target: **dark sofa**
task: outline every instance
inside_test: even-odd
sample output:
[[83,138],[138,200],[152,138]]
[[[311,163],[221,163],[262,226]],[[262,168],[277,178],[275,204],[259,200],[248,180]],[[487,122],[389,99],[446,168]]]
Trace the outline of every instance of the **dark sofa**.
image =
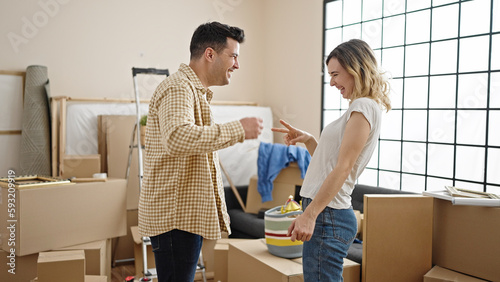
[[[230,187],[225,187],[225,191],[226,203],[231,222],[231,225],[230,223],[232,234],[228,237],[233,238],[249,238],[247,239],[263,238],[265,237],[264,230],[264,220],[262,216],[254,215],[256,214],[245,213],[242,208],[232,190]],[[236,188],[244,202],[247,197],[247,192],[248,186],[237,186]]]
[[[230,187],[225,187],[226,205],[227,203],[228,212],[231,219],[231,224],[232,234],[228,237],[233,238],[247,238],[251,239],[258,238],[264,238],[264,222],[263,215],[258,215],[245,213],[238,202],[236,197]],[[365,194],[412,194],[414,193],[404,191],[379,187],[359,184],[356,185],[352,195],[352,205],[354,210],[358,210],[363,214],[363,202]],[[362,255],[362,242],[354,242],[349,251],[348,258],[356,262],[361,263]],[[247,186],[238,186],[237,189],[242,199],[245,201],[247,194]]]

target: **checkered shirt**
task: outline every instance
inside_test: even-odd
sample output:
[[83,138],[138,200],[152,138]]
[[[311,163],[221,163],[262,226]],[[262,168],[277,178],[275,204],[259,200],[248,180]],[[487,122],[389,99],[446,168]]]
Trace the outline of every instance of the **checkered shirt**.
[[212,91],[204,88],[194,71],[187,65],[181,64],[179,70],[163,81],[157,88],[151,99],[148,116],[146,135],[144,174],[139,203],[139,231],[142,236],[153,236],[177,229],[200,235],[208,239],[220,239],[222,230],[230,232],[229,223],[217,150],[222,149],[243,141],[245,134],[241,123],[237,121],[221,124],[214,123],[209,104],[213,95]]

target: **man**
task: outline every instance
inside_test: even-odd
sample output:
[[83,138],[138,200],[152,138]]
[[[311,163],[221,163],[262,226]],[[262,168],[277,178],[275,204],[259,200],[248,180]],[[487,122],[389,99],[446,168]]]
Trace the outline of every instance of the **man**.
[[150,102],[146,138],[145,169],[139,204],[139,230],[142,236],[150,236],[159,281],[193,281],[203,239],[220,239],[222,231],[230,231],[217,150],[225,148],[248,139],[257,138],[263,127],[261,118],[251,117],[223,124],[214,124],[209,106],[213,93],[208,87],[216,85],[227,85],[234,70],[238,69],[239,44],[245,39],[243,30],[216,22],[199,25],[192,37],[190,48],[191,55],[189,65],[181,64],[179,70],[161,83],[156,90]]

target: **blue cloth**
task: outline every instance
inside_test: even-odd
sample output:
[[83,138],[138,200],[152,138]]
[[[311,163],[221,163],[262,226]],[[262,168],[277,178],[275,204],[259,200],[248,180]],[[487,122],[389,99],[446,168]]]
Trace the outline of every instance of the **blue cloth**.
[[311,158],[309,152],[304,148],[292,145],[288,146],[281,144],[274,144],[261,142],[259,148],[258,161],[257,159],[258,167],[258,192],[261,194],[262,202],[271,201],[272,197],[273,182],[276,178],[282,169],[288,167],[291,162],[297,162],[298,165],[301,171],[301,177],[304,178]]

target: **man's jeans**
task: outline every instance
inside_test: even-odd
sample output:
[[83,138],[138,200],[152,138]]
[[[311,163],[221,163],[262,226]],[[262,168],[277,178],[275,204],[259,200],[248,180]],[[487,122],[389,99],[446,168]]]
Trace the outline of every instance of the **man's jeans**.
[[151,241],[152,249],[154,253],[157,273],[159,282],[193,282],[202,244],[203,238],[199,235],[175,229],[156,236],[150,237]]

